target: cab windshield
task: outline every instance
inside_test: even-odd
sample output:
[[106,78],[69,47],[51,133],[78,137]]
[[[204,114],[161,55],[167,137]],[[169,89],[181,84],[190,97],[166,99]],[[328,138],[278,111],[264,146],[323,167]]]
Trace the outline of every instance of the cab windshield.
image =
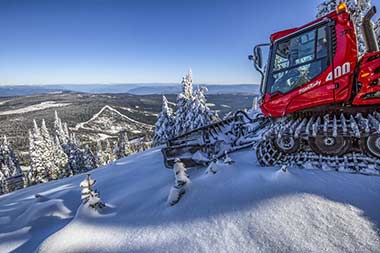
[[279,92],[285,94],[311,81],[325,70],[329,66],[328,47],[328,40],[327,25],[321,27],[321,26],[290,38],[274,43],[269,74],[267,80],[267,92],[272,93]]

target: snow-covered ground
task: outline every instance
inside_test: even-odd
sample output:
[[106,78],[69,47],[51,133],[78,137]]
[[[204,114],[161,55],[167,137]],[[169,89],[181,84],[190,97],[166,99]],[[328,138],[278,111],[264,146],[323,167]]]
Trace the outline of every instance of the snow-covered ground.
[[[190,183],[186,193],[177,205],[171,206],[166,202],[170,189],[174,182],[173,171],[164,168],[160,149],[153,149],[117,161],[113,164],[93,171],[91,176],[98,181],[94,188],[99,190],[101,198],[108,206],[101,214],[80,206],[80,183],[86,176],[81,175],[20,190],[0,197],[0,252],[107,252],[379,252],[380,246],[379,228],[380,224],[380,177],[292,168],[285,172],[276,168],[259,168],[253,151],[243,151],[230,155],[236,162],[231,165],[219,165],[216,175],[204,175],[205,168],[189,170]],[[37,193],[45,197],[37,199],[33,195]]]
[[67,106],[71,104],[69,103],[58,103],[54,101],[45,101],[47,102],[42,102],[38,104],[31,105],[23,108],[11,110],[4,111],[0,112],[0,116],[16,114],[20,114],[35,111],[44,110],[50,108]]

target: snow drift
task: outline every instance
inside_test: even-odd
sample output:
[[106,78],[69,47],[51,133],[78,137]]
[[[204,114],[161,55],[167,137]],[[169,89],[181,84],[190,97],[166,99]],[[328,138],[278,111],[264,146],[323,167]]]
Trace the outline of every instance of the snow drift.
[[[213,252],[372,252],[377,252],[380,247],[379,227],[380,217],[380,177],[293,168],[284,171],[277,168],[262,168],[258,166],[253,151],[243,151],[230,155],[235,163],[228,165],[217,163],[218,169],[216,174],[205,174],[205,169],[193,169],[188,171],[191,182],[187,187],[186,193],[176,205],[170,206],[166,201],[174,180],[173,171],[164,168],[160,149],[153,149],[120,160],[110,165],[94,170],[91,177],[97,180],[96,187],[107,207],[99,213],[80,204],[80,183],[86,175],[80,175],[31,187],[0,196],[0,252]],[[36,193],[44,197],[35,198]]]

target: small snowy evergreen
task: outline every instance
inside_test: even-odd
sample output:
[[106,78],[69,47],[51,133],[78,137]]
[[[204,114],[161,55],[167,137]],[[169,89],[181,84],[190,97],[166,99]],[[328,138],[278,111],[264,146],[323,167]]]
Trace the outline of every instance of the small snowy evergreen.
[[94,188],[94,186],[96,182],[96,180],[91,179],[91,175],[87,174],[86,178],[80,183],[80,187],[82,188],[81,199],[83,204],[95,209],[96,210],[98,210],[105,207],[105,205],[101,200],[99,194]]
[[205,172],[206,175],[212,175],[217,173],[219,169],[217,165],[217,160],[215,157],[210,163],[207,168]]
[[173,167],[173,170],[175,178],[175,183],[173,187],[171,189],[168,198],[168,202],[170,205],[174,205],[179,202],[179,201],[183,194],[185,194],[185,188],[186,186],[190,181],[186,173],[186,169],[183,163],[177,158]]
[[230,165],[235,162],[228,156],[228,152],[226,151],[225,150],[225,154],[223,162],[226,164]]

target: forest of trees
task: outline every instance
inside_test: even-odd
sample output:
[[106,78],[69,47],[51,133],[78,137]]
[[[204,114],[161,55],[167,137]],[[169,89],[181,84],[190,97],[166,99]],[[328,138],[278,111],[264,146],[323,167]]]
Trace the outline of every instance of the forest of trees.
[[110,163],[117,159],[120,159],[130,154],[150,148],[145,139],[135,143],[129,141],[125,130],[120,131],[116,142],[111,142],[107,139],[103,141],[98,140],[96,144],[96,149],[94,153],[88,144],[82,145],[74,133],[70,132],[67,124],[62,122],[56,111],[55,116],[53,129],[48,129],[44,119],[39,126],[36,120],[33,121],[33,129],[29,130],[29,153],[30,167],[27,171],[22,171],[16,155],[6,137],[4,135],[0,149],[0,194],[6,192],[32,185],[59,179],[81,173],[87,172],[93,169]]

